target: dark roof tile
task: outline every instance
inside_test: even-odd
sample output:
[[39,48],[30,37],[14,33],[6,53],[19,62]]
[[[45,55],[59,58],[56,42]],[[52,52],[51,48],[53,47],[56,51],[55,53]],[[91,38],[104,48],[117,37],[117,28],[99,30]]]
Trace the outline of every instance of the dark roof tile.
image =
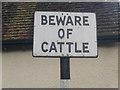
[[110,3],[110,2],[105,3],[101,2],[90,2],[92,3],[86,2],[88,3],[78,2],[77,3],[75,2],[70,3],[64,2],[8,2],[3,2],[2,5],[2,35],[3,41],[12,40],[28,40],[32,39],[33,33],[34,16],[34,12],[37,11],[60,11],[77,12],[95,12],[97,17],[97,29],[98,35],[99,37],[106,36],[106,37],[116,35],[117,37],[119,29],[118,25],[118,20],[120,20],[120,17],[118,17],[118,11],[120,14],[119,7],[119,3],[115,2]]

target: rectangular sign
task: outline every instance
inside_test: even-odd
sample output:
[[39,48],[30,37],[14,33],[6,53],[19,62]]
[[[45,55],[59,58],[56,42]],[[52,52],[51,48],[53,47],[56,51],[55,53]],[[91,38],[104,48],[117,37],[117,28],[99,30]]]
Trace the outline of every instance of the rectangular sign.
[[97,55],[97,47],[96,22],[96,18],[95,13],[84,13],[66,12],[56,12],[40,11],[36,11],[34,17],[34,30],[33,49],[33,56],[51,56],[64,57],[62,56],[71,57],[96,57]]

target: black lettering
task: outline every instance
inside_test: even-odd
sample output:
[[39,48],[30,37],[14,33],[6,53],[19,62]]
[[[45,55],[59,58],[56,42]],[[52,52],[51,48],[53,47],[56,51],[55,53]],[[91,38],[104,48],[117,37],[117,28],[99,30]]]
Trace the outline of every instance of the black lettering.
[[77,47],[77,43],[75,41],[75,51],[76,53],[80,53],[81,51],[82,50],[78,50]]
[[62,39],[65,35],[64,29],[60,28],[62,29],[59,29],[58,33],[58,37]]
[[64,42],[58,42],[56,43],[60,45],[60,52],[62,52],[62,47],[64,44]]
[[88,47],[88,43],[83,43],[83,53],[89,53]]
[[88,20],[88,16],[83,16],[83,25],[88,26],[89,26]]
[[73,25],[73,22],[70,16],[68,16],[67,20],[66,25],[70,24]]
[[74,44],[71,42],[66,42],[66,45],[68,45],[68,49],[70,50],[68,50],[70,54],[71,50],[71,46]]
[[69,39],[69,37],[72,33],[70,32],[74,29],[67,29],[67,39]]
[[41,15],[41,25],[46,25],[47,23],[47,16],[43,15]]
[[49,25],[55,25],[55,23],[53,23],[54,19],[55,16],[51,15],[53,16],[49,16]]
[[48,43],[47,42],[43,42],[41,46],[41,48],[43,52],[47,52],[48,50],[49,49],[45,49],[44,45],[48,45]]
[[49,52],[51,52],[53,49],[56,53],[57,51],[57,50],[54,42],[52,42],[50,48]]
[[57,15],[56,17],[57,25],[60,25],[60,22],[63,26],[65,23],[66,16],[63,17],[65,18],[60,17],[59,19]]
[[77,25],[77,23],[81,26],[80,20],[81,22],[81,17],[77,16],[75,16],[75,25]]

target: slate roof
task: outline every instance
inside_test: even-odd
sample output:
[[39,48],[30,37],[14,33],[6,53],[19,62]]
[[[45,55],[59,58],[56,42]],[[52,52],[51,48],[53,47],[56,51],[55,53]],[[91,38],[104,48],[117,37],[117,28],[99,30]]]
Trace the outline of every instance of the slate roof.
[[119,3],[117,2],[79,2],[70,2],[72,3],[64,2],[3,2],[2,5],[2,39],[3,43],[7,44],[16,43],[23,43],[32,42],[33,36],[33,32],[34,16],[34,12],[37,11],[58,11],[77,12],[92,12],[96,13],[97,25],[97,31],[98,39],[101,40],[116,40],[118,37],[118,32],[120,28],[119,26],[120,22],[118,22],[120,19],[120,18],[118,15],[120,12]]

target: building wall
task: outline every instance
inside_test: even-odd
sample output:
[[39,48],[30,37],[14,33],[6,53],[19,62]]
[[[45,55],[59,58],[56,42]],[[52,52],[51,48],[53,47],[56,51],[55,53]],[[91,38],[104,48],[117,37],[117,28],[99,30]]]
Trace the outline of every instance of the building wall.
[[[2,85],[3,83],[3,88],[59,88],[60,86],[60,62],[59,58],[36,58],[32,57],[32,50],[9,51],[5,50],[7,51],[3,51],[2,59],[3,61],[3,66],[2,70],[3,74],[3,80]],[[70,64],[71,78],[69,82],[69,87],[72,88],[117,88],[118,86],[118,44],[116,43],[106,43],[108,44],[103,44],[98,47],[98,58],[71,58]]]
[[0,89],[2,89],[2,54],[0,50]]

